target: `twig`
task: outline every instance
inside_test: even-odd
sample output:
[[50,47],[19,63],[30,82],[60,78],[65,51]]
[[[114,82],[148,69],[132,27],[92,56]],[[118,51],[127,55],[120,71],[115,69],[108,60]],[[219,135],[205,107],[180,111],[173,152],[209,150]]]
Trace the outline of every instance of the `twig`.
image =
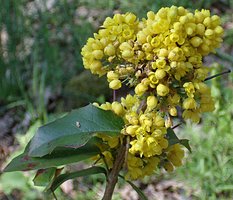
[[113,192],[116,184],[118,180],[118,176],[121,169],[123,165],[125,160],[125,156],[126,146],[125,142],[123,142],[118,151],[115,162],[114,161],[113,167],[110,172],[107,178],[107,180],[104,195],[102,199],[103,200],[111,200],[112,198]]
[[113,90],[113,101],[116,101],[116,90]]
[[182,123],[178,123],[180,124],[175,125],[172,127],[170,128],[174,129],[180,126],[181,124],[182,126]]
[[211,79],[215,78],[224,74],[230,73],[231,71],[229,68],[228,70],[214,75],[206,78],[206,79],[203,80],[206,81],[207,81]]
[[58,200],[56,196],[54,191],[51,190],[55,200]]

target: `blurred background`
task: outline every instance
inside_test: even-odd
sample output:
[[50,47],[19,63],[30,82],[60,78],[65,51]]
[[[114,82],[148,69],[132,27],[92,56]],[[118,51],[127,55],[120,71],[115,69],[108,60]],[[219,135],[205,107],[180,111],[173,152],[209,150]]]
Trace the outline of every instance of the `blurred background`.
[[[191,10],[200,9],[210,9],[212,14],[217,14],[221,16],[223,26],[225,30],[223,46],[215,53],[205,58],[205,64],[210,67],[212,75],[233,68],[233,0],[184,0],[180,1],[176,0],[159,1],[153,0],[139,1],[135,0],[25,0],[0,0],[0,170],[13,157],[21,152],[34,133],[37,127],[52,120],[70,110],[87,104],[96,101],[100,103],[111,99],[111,93],[105,79],[92,75],[83,69],[80,51],[88,37],[92,36],[107,16],[111,16],[115,13],[133,12],[140,18],[145,17],[148,10],[156,11],[162,7],[171,5],[182,6]],[[212,88],[212,94],[216,100],[216,110],[212,113],[204,115],[202,121],[199,125],[184,124],[176,133],[179,137],[189,139],[193,152],[187,154],[184,165],[171,174],[159,173],[152,178],[148,178],[136,183],[146,194],[151,199],[180,199],[184,200],[195,199],[232,199],[233,193],[233,73],[231,73],[208,81]],[[18,199],[22,200],[46,199],[42,193],[42,188],[32,186],[33,173],[12,172],[5,174],[0,174],[0,199],[9,200]],[[57,191],[58,199],[79,199],[84,200],[101,199],[104,180],[99,175],[67,182]],[[138,200],[137,194],[128,186],[120,182],[113,199]]]

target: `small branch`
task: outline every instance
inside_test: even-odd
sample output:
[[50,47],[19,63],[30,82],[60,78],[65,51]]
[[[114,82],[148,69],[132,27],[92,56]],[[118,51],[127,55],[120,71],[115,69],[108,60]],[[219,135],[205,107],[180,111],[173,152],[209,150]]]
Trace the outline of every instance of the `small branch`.
[[104,196],[103,196],[102,200],[111,200],[112,198],[113,192],[116,184],[118,180],[118,176],[121,169],[124,163],[125,159],[125,156],[126,146],[124,141],[123,143],[120,147],[117,154],[115,162],[114,161],[113,167],[109,173],[106,184]]
[[113,101],[116,101],[116,90],[113,90]]
[[182,126],[182,123],[178,123],[180,124],[175,125],[172,127],[170,128],[174,129],[180,126],[181,124]]
[[211,79],[215,78],[224,74],[230,73],[232,71],[229,69],[225,71],[214,75],[206,78],[206,79],[203,80],[206,81],[207,81]]
[[54,198],[56,200],[58,200],[56,196],[54,191],[51,190]]

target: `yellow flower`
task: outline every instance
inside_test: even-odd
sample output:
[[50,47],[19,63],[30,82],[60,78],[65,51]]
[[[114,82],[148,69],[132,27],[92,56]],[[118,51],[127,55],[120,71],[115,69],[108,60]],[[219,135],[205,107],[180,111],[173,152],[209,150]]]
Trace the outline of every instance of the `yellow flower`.
[[166,63],[167,62],[163,59],[157,59],[156,62],[157,69],[158,67],[160,69],[165,67]]
[[184,151],[181,146],[182,145],[176,144],[172,146],[168,149],[168,153],[167,157],[170,162],[176,167],[178,167],[182,165],[182,160],[184,156]]
[[160,161],[160,159],[156,157],[151,157],[143,160],[147,161],[146,162],[146,164],[142,170],[142,172],[144,176],[147,175],[147,176],[150,175],[154,172]]
[[178,109],[181,110],[183,119],[192,121],[198,123],[203,112],[209,112],[214,110],[214,101],[211,95],[211,90],[204,82],[210,69],[203,65],[203,56],[207,55],[221,44],[224,30],[221,26],[220,18],[216,15],[211,16],[208,10],[195,11],[194,13],[182,7],[171,6],[162,8],[156,13],[151,11],[147,13],[147,18],[139,21],[133,13],[117,14],[111,18],[107,17],[97,34],[95,32],[93,38],[89,38],[86,44],[82,49],[83,63],[84,67],[93,73],[101,76],[106,74],[110,88],[115,90],[121,88],[123,82],[133,88],[136,95],[128,95],[119,102],[115,102],[111,103],[107,102],[101,105],[94,103],[93,105],[105,110],[111,110],[123,118],[125,124],[121,131],[121,137],[114,137],[98,134],[97,136],[101,138],[103,142],[98,145],[106,158],[108,165],[112,165],[117,148],[124,137],[127,137],[129,145],[128,154],[126,161],[127,166],[126,179],[140,179],[147,175],[151,175],[161,159],[164,167],[167,171],[171,171],[182,164],[182,160],[184,156],[184,152],[179,144],[169,146],[168,141],[165,137],[167,132],[167,128],[172,126],[173,119],[178,115]]
[[156,79],[160,80],[164,78],[166,75],[166,74],[165,70],[161,69],[157,69],[155,73],[155,75]]
[[103,55],[103,51],[99,50],[94,50],[93,53],[92,53],[95,59],[102,59],[104,54]]
[[165,123],[164,119],[158,114],[157,114],[155,118],[154,116],[154,125],[157,127],[163,127]]
[[194,96],[195,90],[194,86],[192,82],[186,82],[186,84],[185,82],[183,86],[185,89],[185,91],[188,96],[193,98]]
[[150,111],[151,110],[153,109],[157,106],[158,102],[157,98],[154,96],[148,96],[147,99],[147,107]]
[[112,108],[111,104],[108,102],[105,103],[100,106],[101,109],[106,110],[111,110]]
[[113,44],[108,44],[104,49],[104,51],[105,55],[110,56],[116,55],[115,54],[115,52],[116,50]]
[[183,103],[183,108],[186,109],[195,109],[197,106],[196,101],[192,98],[188,97],[190,98],[186,98]]
[[200,119],[200,114],[198,110],[184,110],[184,113],[183,111],[182,116],[185,120],[190,119],[195,123],[199,123]]
[[132,112],[129,112],[125,114],[125,118],[128,122],[129,123],[133,125],[137,125],[139,122],[138,118],[138,114],[136,112],[130,111]]
[[107,74],[108,81],[111,81],[119,78],[119,75],[113,71],[109,71]]
[[169,92],[169,88],[167,86],[160,83],[157,87],[156,90],[158,95],[162,96],[166,96]]
[[112,90],[116,90],[120,88],[121,88],[122,84],[121,86],[121,81],[117,79],[112,80],[109,84],[109,88],[114,89]]
[[196,36],[192,38],[191,39],[190,41],[193,46],[196,47],[200,46],[203,42],[203,40],[199,37]]
[[156,78],[155,73],[151,72],[149,75],[150,86],[151,88],[155,88],[155,85],[160,81]]
[[122,115],[124,111],[124,109],[122,105],[121,104],[121,103],[115,101],[115,102],[112,103],[112,109],[114,112],[115,113],[118,115]]
[[135,87],[135,93],[140,96],[142,95],[147,91],[148,87],[149,86],[144,85],[146,84],[140,83]]
[[137,125],[130,125],[132,126],[128,126],[126,129],[126,133],[129,135],[133,136],[134,138],[136,130],[140,127]]
[[169,114],[172,116],[177,116],[177,111],[176,107],[173,106],[169,108]]

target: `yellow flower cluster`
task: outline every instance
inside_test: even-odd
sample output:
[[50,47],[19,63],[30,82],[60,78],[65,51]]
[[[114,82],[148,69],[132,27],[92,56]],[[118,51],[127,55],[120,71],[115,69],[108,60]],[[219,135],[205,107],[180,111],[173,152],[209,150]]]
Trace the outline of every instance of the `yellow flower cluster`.
[[157,13],[151,11],[147,13],[147,18],[139,22],[134,14],[130,13],[122,14],[117,14],[112,18],[108,17],[104,22],[102,27],[97,34],[94,34],[94,38],[89,38],[86,45],[82,48],[83,61],[85,68],[90,69],[92,73],[102,75],[107,74],[110,88],[116,90],[122,87],[122,82],[125,82],[131,86],[135,87],[135,93],[140,96],[145,95],[153,95],[162,102],[168,102],[167,108],[173,112],[173,117],[176,113],[175,109],[178,105],[184,109],[182,115],[184,119],[190,119],[195,122],[200,122],[200,113],[214,110],[214,103],[211,97],[209,88],[203,82],[207,76],[208,72],[208,68],[202,65],[202,60],[203,56],[208,54],[218,47],[222,41],[223,29],[220,25],[220,18],[216,15],[211,16],[208,10],[197,10],[193,13],[181,7],[172,6],[172,7],[161,8]]
[[[121,103],[115,101],[112,103],[107,102],[101,105],[94,103],[95,106],[105,110],[111,110],[123,118],[125,122],[125,126],[122,130],[120,136],[112,137],[99,133],[98,136],[103,140],[104,144],[100,148],[102,151],[106,161],[111,169],[114,158],[111,152],[118,149],[122,137],[128,137],[129,147],[127,154],[127,171],[126,178],[131,179],[135,179],[142,178],[147,175],[151,175],[159,164],[164,162],[164,167],[167,171],[167,165],[172,166],[180,166],[176,163],[181,163],[184,153],[180,156],[183,151],[178,145],[175,149],[175,145],[169,147],[166,137],[167,129],[165,125],[165,121],[160,112],[155,112],[154,109],[158,106],[157,101],[154,96],[148,96],[145,110],[140,110],[141,102],[137,96],[127,95],[126,98],[121,98]],[[175,156],[178,148],[179,153]]]
[[[100,75],[104,75],[112,69],[120,68],[121,64],[122,64],[122,60],[126,59],[130,57],[134,54],[134,52],[130,44],[128,44],[128,41],[135,41],[136,37],[136,33],[138,32],[138,23],[137,18],[134,14],[130,13],[124,14],[117,14],[112,18],[108,17],[104,22],[102,27],[97,34],[94,34],[94,38],[89,38],[86,45],[83,48],[81,53],[83,57],[83,64],[86,69],[90,69],[92,73]],[[119,83],[115,80],[119,80],[118,72],[111,75],[110,73],[109,77],[110,81],[113,81],[117,83],[111,83],[110,87],[113,88]]]
[[98,33],[94,34],[94,38],[89,38],[86,45],[83,47],[82,52],[84,67],[91,70],[91,72],[100,76],[106,75],[111,89],[115,90],[120,89],[124,83],[134,89],[135,95],[129,95],[121,99],[121,102],[106,103],[101,105],[95,104],[97,106],[105,110],[111,110],[124,119],[125,125],[119,137],[110,137],[100,133],[99,136],[103,141],[105,146],[100,148],[110,168],[115,158],[113,153],[118,147],[124,137],[128,138],[127,164],[127,172],[126,177],[133,179],[141,178],[152,173],[157,166],[162,166],[168,171],[172,171],[174,167],[181,166],[181,161],[184,156],[184,152],[179,144],[169,145],[167,138],[167,129],[173,126],[173,120],[180,112],[184,120],[190,119],[194,122],[199,123],[202,112],[209,112],[214,110],[214,103],[210,89],[204,82],[208,74],[208,68],[203,65],[203,57],[211,52],[220,45],[222,41],[223,29],[220,24],[220,18],[216,15],[211,16],[208,10],[197,10],[193,13],[182,7],[171,6],[171,7],[162,8],[156,13],[151,11],[147,13],[147,18],[139,21],[135,15],[131,13],[113,15],[113,18],[107,17]]

